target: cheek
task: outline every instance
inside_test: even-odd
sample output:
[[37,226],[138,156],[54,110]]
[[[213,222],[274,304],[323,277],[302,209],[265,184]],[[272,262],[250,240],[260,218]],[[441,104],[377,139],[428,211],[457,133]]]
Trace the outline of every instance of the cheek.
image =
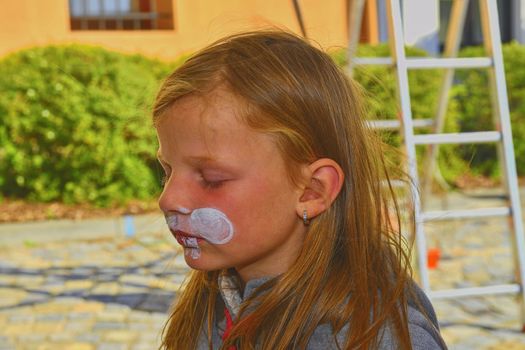
[[260,181],[253,186],[247,186],[235,193],[231,193],[224,202],[224,210],[233,223],[238,241],[260,241],[271,235],[277,231],[288,230],[295,221],[296,216],[295,211],[295,205],[296,195],[290,189],[274,182],[266,182]]

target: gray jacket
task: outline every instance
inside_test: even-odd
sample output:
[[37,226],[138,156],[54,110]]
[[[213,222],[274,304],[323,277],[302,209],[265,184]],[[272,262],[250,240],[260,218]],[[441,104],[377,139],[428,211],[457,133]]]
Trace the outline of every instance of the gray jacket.
[[[409,300],[408,313],[409,329],[413,350],[421,350],[448,349],[441,337],[437,320],[434,310],[430,302],[421,289],[413,282],[412,287],[418,300],[417,304],[414,300]],[[245,286],[243,296],[237,287],[238,283],[234,277],[226,276],[221,276],[219,283],[222,298],[231,315],[234,317],[238,314],[240,303],[253,293],[255,289],[268,280],[268,278],[263,278],[250,281]],[[318,326],[312,335],[307,346],[306,350],[323,350],[338,349],[333,334],[331,326],[327,324],[323,324]],[[385,350],[395,350],[399,349],[392,331],[386,326],[381,334],[380,343],[378,349]],[[212,341],[214,350],[219,349],[222,343],[222,338],[226,325],[224,317],[219,317],[220,319],[213,327]],[[205,329],[199,338],[198,350],[208,350],[207,334]],[[344,344],[345,338],[348,331],[348,324],[336,336],[339,344]],[[421,305],[430,321],[423,314],[416,305]]]

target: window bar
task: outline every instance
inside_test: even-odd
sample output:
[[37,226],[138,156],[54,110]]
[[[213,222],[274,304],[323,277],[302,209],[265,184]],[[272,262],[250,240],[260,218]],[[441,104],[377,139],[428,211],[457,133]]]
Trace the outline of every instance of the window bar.
[[122,30],[123,28],[122,10],[121,7],[121,0],[117,0],[116,3],[116,29],[118,30]]
[[103,30],[107,29],[106,28],[105,10],[104,5],[104,0],[99,0],[100,12],[100,13],[98,17],[98,29]]
[[84,30],[88,29],[87,28],[87,0],[80,0],[82,4],[82,10],[80,18],[81,29]]
[[140,20],[137,18],[136,13],[140,13],[140,0],[135,0],[133,2],[131,14],[132,15],[131,18],[133,18],[133,29],[135,30],[140,29]]
[[157,11],[157,6],[156,0],[150,0],[150,14],[152,15],[151,18],[151,28],[149,29],[158,29],[158,19],[159,17]]

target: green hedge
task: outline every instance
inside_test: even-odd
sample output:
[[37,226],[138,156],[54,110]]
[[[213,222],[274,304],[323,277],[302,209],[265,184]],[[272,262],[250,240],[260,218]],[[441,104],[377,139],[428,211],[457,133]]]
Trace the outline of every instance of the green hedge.
[[[396,92],[397,90],[396,79],[394,70],[384,66],[358,66],[354,73],[354,77],[360,84],[363,88],[367,102],[368,113],[370,119],[397,119],[398,105]],[[439,81],[440,73],[438,70],[417,70],[409,72],[409,83],[412,101],[412,113],[414,118],[431,118],[434,112],[432,107],[437,96],[440,80]],[[375,46],[363,45],[358,47],[357,55],[361,57],[384,57],[389,56],[389,47],[384,44]],[[346,52],[340,51],[332,54],[336,62],[342,66],[346,64]],[[425,51],[415,48],[409,47],[407,50],[407,55],[414,56],[426,56]]]
[[98,206],[105,206],[130,199],[143,199],[152,198],[159,188],[155,165],[156,138],[150,122],[149,107],[160,81],[172,68],[165,64],[138,56],[130,56],[112,52],[99,48],[80,46],[53,46],[26,50],[8,56],[0,61],[0,151],[0,191],[3,196],[38,201],[61,201],[67,203],[89,202]]
[[[452,91],[452,98],[455,102],[456,116],[460,130],[465,131],[483,131],[496,129],[492,117],[487,70],[460,70],[456,75],[458,82]],[[506,81],[508,93],[510,114],[518,175],[525,175],[525,46],[515,43],[503,45],[503,51]],[[470,146],[456,146],[455,153],[464,160],[465,164],[470,164],[474,174],[495,177],[499,176],[500,168],[495,160],[497,156],[495,144],[476,145],[475,152]],[[468,57],[477,57],[485,55],[482,47],[471,47],[461,51],[461,56]]]
[[[396,119],[399,112],[399,103],[397,97],[397,89],[396,72],[392,67],[380,66],[357,66],[354,73],[354,78],[363,88],[366,100],[368,118],[372,120],[377,119],[382,120]],[[417,119],[430,119],[434,118],[442,75],[442,71],[434,68],[429,70],[410,70],[408,76],[408,81],[410,90],[412,118]],[[438,163],[446,169],[444,176],[451,181],[465,171],[464,162],[454,154],[454,149],[450,146],[442,146],[440,151],[441,156]],[[386,44],[374,45],[376,46],[362,45],[358,47],[357,56],[362,57],[386,57],[390,55],[390,47]],[[399,128],[393,130],[379,131],[386,142],[396,147],[400,146]],[[406,55],[412,57],[421,57],[427,55],[426,51],[413,47],[406,47]],[[447,119],[445,127],[448,132],[454,132],[459,130],[456,117]],[[336,62],[342,66],[346,65],[346,51],[339,51],[332,54]],[[387,154],[392,164],[399,164],[398,153]],[[452,100],[449,107],[449,114],[456,114],[455,104]],[[418,147],[417,152],[419,159],[424,155],[424,148]],[[430,130],[416,129],[417,133],[424,133]]]
[[[451,91],[444,132],[477,131],[494,130],[487,76],[487,70],[481,69],[456,70],[455,83]],[[514,145],[518,175],[525,176],[525,64],[525,46],[515,43],[503,45],[506,79],[508,90]],[[494,144],[480,144],[476,145],[441,145],[438,163],[444,178],[453,184],[460,175],[487,176],[498,179],[500,168],[496,161],[496,148]],[[357,69],[354,76],[367,93],[367,101],[370,118],[393,119],[397,113],[396,82],[393,69],[377,66],[366,66]],[[437,105],[437,99],[443,71],[435,70],[409,70],[409,82],[412,101],[412,113],[414,118],[433,118]],[[363,46],[358,48],[358,56],[389,56],[389,48],[386,44],[377,46]],[[484,56],[484,50],[480,47],[470,47],[462,50],[460,55],[464,57]],[[424,56],[426,52],[412,48],[407,48],[407,56]],[[388,142],[398,145],[397,133],[385,133]],[[341,65],[345,64],[345,52],[334,53],[335,60]],[[424,150],[418,147],[418,154],[422,155]],[[423,129],[417,132],[429,132]]]

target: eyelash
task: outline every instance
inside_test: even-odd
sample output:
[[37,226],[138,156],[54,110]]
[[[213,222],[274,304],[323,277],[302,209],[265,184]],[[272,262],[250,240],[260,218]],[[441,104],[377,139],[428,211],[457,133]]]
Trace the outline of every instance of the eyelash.
[[[224,180],[214,181],[209,181],[204,178],[201,173],[201,181],[203,186],[207,189],[215,189],[221,187],[225,181]],[[160,183],[162,187],[164,187],[169,178],[168,174],[164,174],[161,178]]]
[[224,182],[225,181],[208,181],[203,178],[202,181],[203,184],[206,189],[216,189],[222,186]]

